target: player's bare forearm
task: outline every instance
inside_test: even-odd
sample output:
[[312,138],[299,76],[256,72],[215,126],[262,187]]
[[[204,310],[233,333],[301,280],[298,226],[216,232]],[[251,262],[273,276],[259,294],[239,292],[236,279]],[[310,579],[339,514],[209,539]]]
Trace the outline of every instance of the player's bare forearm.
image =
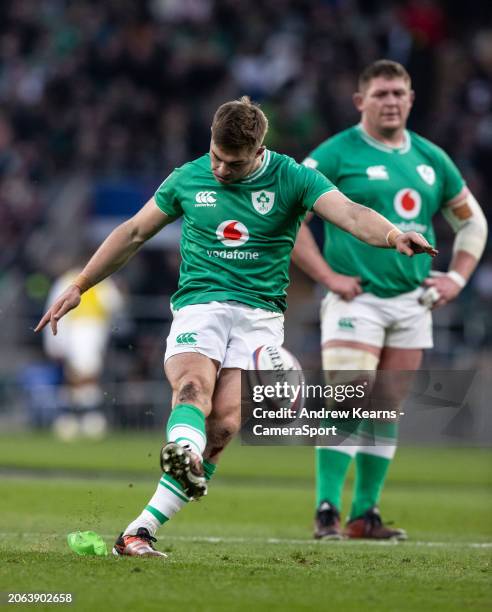
[[135,239],[128,221],[116,228],[100,246],[74,282],[60,295],[40,320],[34,331],[39,332],[50,322],[53,335],[57,335],[57,324],[60,319],[80,304],[82,293],[102,280],[124,265],[144,242]]
[[371,245],[383,248],[390,248],[393,246],[388,241],[388,236],[393,230],[397,230],[395,236],[398,232],[397,228],[383,216],[371,209],[367,207],[357,203],[349,201],[348,205],[352,219],[352,229],[351,233],[358,239]]
[[384,217],[375,211],[367,207],[352,201],[338,191],[330,191],[319,198],[315,205],[314,209],[316,213],[326,220],[336,225],[362,241],[372,245],[385,248],[389,247],[386,238],[392,229],[397,228]]
[[153,198],[133,217],[115,228],[97,250],[77,278],[56,300],[39,322],[34,331],[38,332],[50,323],[53,334],[57,334],[57,323],[67,313],[79,305],[82,293],[98,283],[122,267],[140,248],[147,240],[157,233],[160,229],[173,220],[158,209]]
[[82,271],[81,275],[84,285],[83,290],[87,288],[85,284],[93,286],[122,267],[131,259],[144,243],[173,220],[159,210],[152,197],[139,212],[127,221],[116,227],[100,246]]
[[85,278],[90,286],[94,286],[101,281],[124,266],[141,247],[145,242],[139,239],[132,227],[130,222],[128,221],[115,228],[99,247],[82,271],[81,276]]
[[367,207],[349,200],[340,191],[330,191],[319,197],[313,208],[321,217],[353,235],[360,240],[374,246],[384,248],[394,248],[399,252],[408,256],[420,253],[426,253],[434,257],[437,252],[425,239],[422,235],[415,232],[402,232],[382,215]]
[[475,270],[478,264],[478,259],[473,255],[466,251],[460,250],[455,252],[452,258],[452,260],[449,266],[449,271],[454,271],[461,275],[467,282]]

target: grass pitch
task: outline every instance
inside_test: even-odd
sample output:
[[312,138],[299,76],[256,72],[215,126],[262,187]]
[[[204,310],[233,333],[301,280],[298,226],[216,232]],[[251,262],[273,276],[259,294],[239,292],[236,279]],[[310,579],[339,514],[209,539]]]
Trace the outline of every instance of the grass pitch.
[[[103,442],[63,444],[47,436],[29,435],[0,438],[0,465],[4,468],[0,486],[0,591],[72,592],[78,610],[161,610],[180,605],[189,610],[412,610],[489,610],[492,597],[491,577],[492,535],[492,455],[489,451],[465,449],[401,449],[392,468],[382,503],[383,516],[406,528],[412,540],[401,544],[341,542],[314,542],[311,538],[313,507],[313,450],[306,448],[258,448],[233,446],[224,457],[207,499],[189,505],[159,532],[158,548],[169,553],[169,560],[77,557],[65,544],[68,531],[91,529],[103,534],[110,548],[118,532],[138,513],[154,491],[159,475],[156,465],[160,445],[159,434],[115,436]],[[56,607],[36,604],[37,609],[52,609]]]

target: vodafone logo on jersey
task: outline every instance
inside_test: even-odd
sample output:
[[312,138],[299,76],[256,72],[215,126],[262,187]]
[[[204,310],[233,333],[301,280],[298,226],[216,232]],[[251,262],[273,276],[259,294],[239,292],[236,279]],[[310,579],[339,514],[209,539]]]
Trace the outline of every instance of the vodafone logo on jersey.
[[238,221],[234,220],[228,220],[223,222],[217,227],[216,232],[217,238],[224,246],[231,247],[238,247],[243,245],[249,240],[249,232],[245,225]]
[[394,199],[394,207],[398,214],[403,218],[408,220],[413,219],[419,215],[421,208],[422,202],[420,194],[416,190],[409,188],[404,188],[397,192]]

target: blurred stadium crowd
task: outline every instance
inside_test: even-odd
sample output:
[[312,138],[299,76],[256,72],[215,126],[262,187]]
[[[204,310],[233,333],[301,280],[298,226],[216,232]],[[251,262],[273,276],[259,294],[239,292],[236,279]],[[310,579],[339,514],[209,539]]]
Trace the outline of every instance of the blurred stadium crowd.
[[[271,122],[267,145],[301,160],[320,140],[358,120],[350,99],[361,67],[383,56],[402,62],[412,75],[417,98],[409,126],[444,147],[459,166],[488,217],[492,207],[492,27],[489,22],[490,0],[471,0],[461,3],[433,0],[144,0],[2,0],[0,7],[0,309],[10,322],[0,334],[4,346],[17,346],[0,363],[4,377],[25,362],[39,357],[41,344],[29,328],[42,310],[51,281],[97,239],[97,218],[128,216],[174,167],[207,151],[211,116],[218,104],[246,93],[261,103]],[[123,274],[134,310],[121,335],[121,346],[138,346],[132,355],[134,377],[161,376],[161,357],[168,305],[159,298],[159,305],[150,296],[169,295],[175,285],[178,261],[174,242],[148,251]],[[492,258],[489,250],[470,287],[462,295],[458,304],[436,319],[443,329],[442,356],[459,348],[464,353],[489,347],[492,340],[491,323],[486,314],[492,302]],[[315,294],[301,281],[293,290],[291,320],[312,326],[311,352],[317,355]],[[443,226],[442,257],[437,266],[445,268],[453,235]],[[134,329],[129,321],[137,318],[157,322],[157,327]],[[128,368],[121,367],[121,378],[131,378]],[[471,322],[465,314],[473,306],[475,314]],[[296,351],[296,333],[290,346]]]

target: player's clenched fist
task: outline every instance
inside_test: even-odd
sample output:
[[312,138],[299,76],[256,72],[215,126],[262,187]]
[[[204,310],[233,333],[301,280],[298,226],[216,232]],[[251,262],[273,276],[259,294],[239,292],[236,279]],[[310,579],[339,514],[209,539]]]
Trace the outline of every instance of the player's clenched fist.
[[50,322],[51,328],[54,335],[57,335],[57,324],[60,319],[71,310],[77,307],[81,300],[81,291],[79,287],[75,285],[70,285],[53,304],[40,320],[34,331],[37,332],[41,330]]

